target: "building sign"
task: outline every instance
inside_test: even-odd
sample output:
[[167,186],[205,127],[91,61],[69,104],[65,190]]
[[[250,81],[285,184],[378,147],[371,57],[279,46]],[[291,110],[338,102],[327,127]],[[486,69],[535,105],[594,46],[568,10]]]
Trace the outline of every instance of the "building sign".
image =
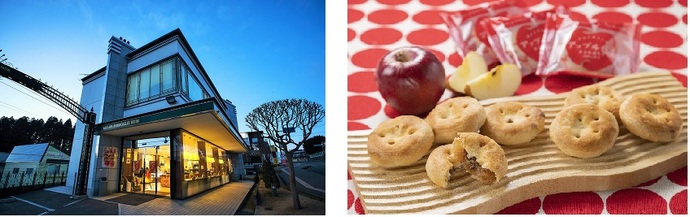
[[102,163],[102,167],[107,168],[115,168],[115,163],[117,159],[117,147],[105,147],[103,148]]
[[134,119],[130,120],[127,120],[119,122],[108,124],[103,126],[102,129],[104,131],[127,127],[133,125],[137,124],[141,121],[138,119]]

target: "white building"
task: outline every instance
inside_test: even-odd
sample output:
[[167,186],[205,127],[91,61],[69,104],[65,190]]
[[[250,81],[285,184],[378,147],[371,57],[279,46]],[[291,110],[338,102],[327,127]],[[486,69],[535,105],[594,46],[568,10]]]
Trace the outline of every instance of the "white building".
[[[105,66],[82,79],[83,87],[80,101],[82,106],[96,112],[96,126],[89,167],[87,194],[96,196],[120,192],[130,192],[159,195],[174,198],[185,198],[236,179],[235,170],[242,167],[241,157],[248,149],[232,120],[237,118],[234,109],[230,109],[226,100],[220,94],[180,30],[176,29],[138,48],[132,46],[124,39],[111,36],[107,49],[108,59]],[[84,124],[79,121],[76,126],[67,185],[73,185],[81,156]]]
[[[8,177],[7,174],[11,174],[11,177],[18,177],[24,175],[28,177],[33,177],[40,173],[40,177],[51,176],[63,176],[67,170],[67,166],[69,162],[70,156],[55,148],[46,143],[39,144],[23,145],[15,146],[5,161],[4,169],[1,173]],[[18,186],[20,179],[14,178],[7,182],[7,186]]]

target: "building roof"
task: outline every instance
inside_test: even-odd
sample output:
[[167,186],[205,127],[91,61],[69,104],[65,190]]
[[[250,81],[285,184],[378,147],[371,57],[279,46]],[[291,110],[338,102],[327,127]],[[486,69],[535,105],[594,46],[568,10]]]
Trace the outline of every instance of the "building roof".
[[23,145],[15,146],[8,157],[6,161],[7,162],[40,162],[48,147],[48,143],[39,143],[41,144]]
[[0,163],[5,163],[5,162],[8,157],[10,153],[2,152],[0,152]]

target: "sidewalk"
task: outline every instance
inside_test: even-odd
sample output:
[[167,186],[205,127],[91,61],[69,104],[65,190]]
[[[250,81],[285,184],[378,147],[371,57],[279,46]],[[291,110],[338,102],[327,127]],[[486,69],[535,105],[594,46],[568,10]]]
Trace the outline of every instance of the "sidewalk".
[[176,200],[168,198],[157,198],[136,206],[121,204],[106,200],[124,195],[126,193],[117,193],[102,197],[74,199],[70,198],[70,189],[64,186],[29,192],[6,198],[0,199],[0,215],[14,214],[37,215],[51,215],[55,214],[62,215],[156,215],[234,215],[255,182],[244,180],[236,182],[232,182],[183,200]]

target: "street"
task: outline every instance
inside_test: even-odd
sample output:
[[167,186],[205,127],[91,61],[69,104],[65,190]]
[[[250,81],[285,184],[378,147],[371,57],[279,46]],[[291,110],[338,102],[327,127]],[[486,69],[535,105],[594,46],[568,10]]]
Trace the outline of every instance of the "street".
[[[295,172],[298,191],[311,196],[321,199],[325,199],[325,160],[316,160],[314,161],[294,162]],[[289,170],[287,166],[280,166],[275,168],[284,187],[289,187]]]

